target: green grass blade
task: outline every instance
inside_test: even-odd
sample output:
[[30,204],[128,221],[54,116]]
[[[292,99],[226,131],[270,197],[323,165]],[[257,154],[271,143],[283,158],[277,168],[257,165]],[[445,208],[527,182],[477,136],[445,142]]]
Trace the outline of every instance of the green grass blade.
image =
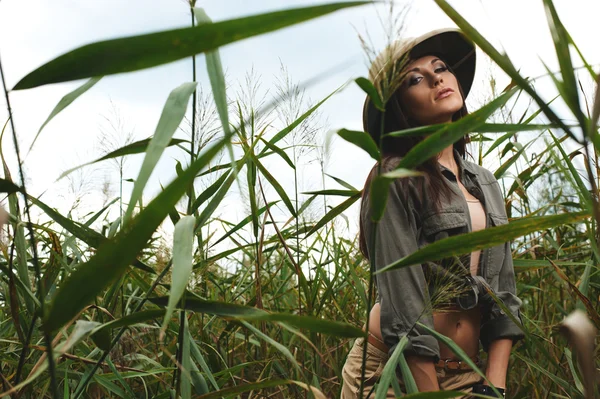
[[[482,377],[491,385],[485,374],[481,371],[469,356],[454,341],[431,328],[417,321],[417,324],[435,337],[449,348],[450,348],[455,355],[462,361],[468,364],[476,373]],[[495,393],[499,395],[499,391],[498,393],[492,385],[492,387],[495,391]]]
[[292,169],[296,168],[293,162],[285,152],[284,149],[281,148],[273,144],[261,137],[260,139],[265,145],[268,148],[272,151],[280,156]]
[[[151,140],[150,138],[142,140],[130,144],[111,152],[93,161],[85,163],[69,169],[60,175],[57,180],[59,180],[65,177],[71,173],[83,167],[106,160],[111,159],[118,158],[123,156],[141,153],[146,152],[146,151]],[[187,142],[187,140],[175,139],[171,139],[166,147],[174,146],[182,143]]]
[[55,331],[74,317],[81,309],[94,300],[97,294],[109,284],[121,275],[144,247],[156,229],[167,215],[170,209],[177,203],[199,171],[208,164],[231,137],[225,136],[210,147],[202,154],[179,176],[171,183],[133,219],[131,225],[118,232],[113,239],[107,240],[92,258],[86,263],[77,268],[61,285],[49,307],[49,311],[44,318],[44,328],[50,331]]
[[296,211],[292,203],[287,194],[283,188],[279,183],[275,177],[271,174],[253,154],[249,154],[253,162],[263,175],[268,181],[275,190],[279,196],[290,212],[292,216],[296,216]]
[[228,173],[223,173],[216,181],[207,188],[201,192],[194,202],[191,209],[191,213],[196,212],[202,204],[215,194],[219,188],[223,185],[228,176]]
[[396,375],[395,371],[401,355],[404,349],[408,343],[408,336],[403,336],[400,340],[386,364],[382,372],[376,394],[374,399],[386,399],[388,389],[393,379],[395,379]]
[[[464,393],[460,392],[452,391],[438,391],[436,392],[425,392],[406,395],[401,398],[406,399],[447,399],[460,397],[464,397]],[[474,395],[472,396],[479,398],[483,398],[483,395]],[[489,396],[484,396],[487,397]]]
[[159,160],[164,150],[167,146],[186,113],[189,100],[197,85],[194,81],[183,84],[176,88],[170,93],[163,110],[154,134],[147,147],[146,154],[138,175],[135,181],[130,200],[124,215],[122,225],[125,226],[130,218],[136,205],[142,196],[143,190],[151,174]]
[[[345,88],[349,83],[345,83],[339,87],[332,92],[315,105],[308,110],[291,124],[286,127],[274,135],[272,139],[268,141],[272,145],[283,139],[312,114],[324,103],[335,94],[339,92]],[[267,145],[261,152],[258,157],[264,154],[269,147]]]
[[190,345],[191,353],[196,362],[199,364],[202,370],[207,376],[211,384],[215,390],[219,390],[219,386],[216,381],[198,346],[197,346],[193,336],[191,334],[188,328],[188,333]]
[[[483,124],[473,129],[472,132],[483,133],[512,133],[524,131],[541,131],[553,128],[558,128],[558,124],[540,124],[520,123],[516,124],[506,123],[483,123]],[[403,137],[422,136],[432,134],[438,131],[449,124],[436,124],[432,125],[427,125],[388,133],[384,136],[399,137]]]
[[[184,317],[184,324],[182,333],[183,335],[181,364],[182,368],[179,375],[180,385],[181,399],[191,399],[192,395],[191,386],[191,381],[192,363],[190,353],[189,331],[188,326],[187,319],[188,318]],[[191,268],[191,260],[190,262],[190,270]]]
[[81,86],[64,96],[55,107],[39,129],[30,146],[29,151],[31,151],[41,132],[46,125],[58,114],[66,108],[78,98],[96,84],[102,77],[94,77],[89,80]]
[[194,230],[195,216],[185,216],[179,220],[174,230],[172,266],[171,271],[171,283],[169,300],[161,329],[161,340],[177,303],[181,298],[184,293],[192,271]]
[[360,193],[346,199],[344,202],[343,202],[335,207],[319,220],[315,226],[313,226],[311,230],[307,233],[307,237],[311,235],[339,215],[345,210],[347,209],[358,200],[362,197]]
[[575,223],[590,217],[589,211],[546,216],[526,217],[514,220],[507,224],[488,228],[483,230],[453,236],[439,240],[424,247],[410,255],[406,256],[376,272],[376,274],[429,261],[436,261],[451,256],[456,256],[501,244],[530,233],[570,223]]
[[12,182],[8,180],[2,179],[0,179],[0,192],[8,194],[12,194],[14,193],[21,192],[21,187],[18,186]]
[[[329,335],[349,338],[364,336],[364,331],[358,328],[345,323],[327,320],[309,316],[301,316],[285,313],[270,313],[257,308],[230,303],[214,301],[208,301],[193,297],[186,297],[183,307],[187,310],[243,320],[279,322],[286,323],[299,328],[304,328],[311,331]],[[156,297],[148,299],[153,303],[160,306],[166,306],[168,302],[168,297]],[[178,306],[183,306],[180,302]]]
[[502,54],[497,50],[445,0],[434,0],[436,3],[457,26],[501,68],[512,80],[517,85],[529,94],[535,101],[551,122],[555,123],[568,134],[571,138],[576,139],[576,137],[563,121],[537,93],[527,80],[521,76],[506,54]]
[[[75,237],[81,240],[91,247],[96,248],[100,247],[108,239],[99,233],[88,227],[75,222],[59,213],[35,197],[28,196],[29,200],[41,209],[52,219]],[[132,264],[135,267],[146,272],[154,274],[154,270],[139,260],[135,259]]]
[[350,184],[341,179],[331,175],[325,173],[325,175],[331,178],[339,184],[344,187],[350,190],[358,191],[357,189]]
[[578,120],[585,133],[587,125],[585,116],[582,111],[579,100],[578,86],[570,54],[569,45],[569,36],[557,13],[552,0],[543,0],[544,4],[548,23],[554,44],[563,80],[561,84],[564,93],[563,99]]
[[355,145],[363,150],[368,153],[370,157],[377,161],[378,161],[382,158],[377,145],[373,139],[368,133],[360,131],[352,131],[345,129],[340,129],[337,133],[340,137],[346,141]]
[[489,117],[509,100],[518,90],[512,89],[495,99],[478,110],[455,122],[445,125],[435,133],[427,137],[412,148],[402,159],[398,164],[397,169],[403,168],[407,169],[411,169],[423,162],[426,159],[430,158],[452,144],[466,134],[475,130],[484,123]]
[[99,348],[103,350],[110,350],[110,333],[113,329],[137,324],[149,320],[163,317],[165,313],[165,309],[155,309],[153,310],[139,311],[123,317],[103,324],[95,328],[91,333],[91,337]]
[[293,382],[289,380],[279,379],[267,379],[262,381],[251,383],[246,384],[242,384],[203,395],[197,397],[197,399],[211,399],[232,398],[239,394],[246,392],[262,390],[262,389],[276,387],[284,385],[288,385]]
[[360,191],[356,190],[341,190],[331,189],[328,189],[324,190],[306,192],[302,192],[302,194],[313,195],[327,195],[338,196],[351,197],[361,193]]
[[[240,222],[230,229],[221,237],[213,243],[211,244],[212,248],[233,234],[238,231],[246,225],[253,220],[253,215],[250,215],[245,218],[240,221]],[[265,206],[257,210],[257,217],[261,215],[270,207],[280,201],[278,200],[271,202]]]
[[[208,74],[216,107],[222,124],[223,130],[227,135],[230,129],[229,122],[225,79],[224,76],[221,60],[218,48],[216,49],[205,53],[206,65]],[[195,7],[194,12],[198,25],[199,26],[213,23],[206,13],[203,8]]]
[[280,352],[287,358],[297,371],[301,374],[302,372],[300,367],[298,363],[288,348],[276,341],[272,338],[265,334],[249,323],[245,321],[241,321],[242,324],[260,338],[262,339],[275,348]]
[[385,112],[385,107],[381,98],[375,87],[371,81],[363,77],[360,77],[354,80],[360,88],[367,94],[375,106],[381,111]]
[[419,392],[415,381],[406,359],[402,352],[399,357],[399,364],[403,378],[408,394],[418,393]]
[[93,43],[76,49],[58,57],[40,67],[26,76],[17,83],[13,90],[27,89],[47,84],[133,71],[165,64],[197,54],[213,50],[230,43],[306,21],[346,8],[368,4],[369,1],[356,1],[352,2],[333,3],[303,8],[291,9],[193,27],[172,30]]

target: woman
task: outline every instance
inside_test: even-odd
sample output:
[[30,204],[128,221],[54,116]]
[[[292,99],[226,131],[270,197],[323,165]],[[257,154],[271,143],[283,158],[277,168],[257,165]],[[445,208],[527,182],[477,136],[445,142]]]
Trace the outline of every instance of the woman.
[[[363,397],[367,397],[401,338],[407,335],[408,341],[404,354],[419,391],[458,390],[497,397],[481,377],[425,329],[416,325],[417,321],[452,339],[486,373],[486,377],[504,394],[509,356],[513,343],[523,337],[522,331],[487,293],[486,287],[491,289],[518,320],[521,302],[515,294],[515,279],[509,241],[500,245],[439,262],[401,268],[376,275],[377,300],[370,313]],[[384,215],[378,223],[373,223],[371,217],[370,187],[379,170],[379,165],[374,166],[365,183],[360,214],[360,248],[365,258],[371,259],[378,270],[430,243],[447,237],[508,223],[501,190],[493,174],[485,168],[464,159],[469,138],[465,136],[416,168],[422,175],[394,180],[390,185]],[[364,128],[381,147],[381,174],[393,170],[401,158],[425,137],[407,136],[384,136],[380,142],[380,135],[414,127],[455,121],[467,115],[464,100],[471,87],[475,69],[475,47],[458,29],[444,29],[430,32],[418,38],[395,43],[379,55],[370,69],[370,78],[381,93],[390,93],[383,115],[367,96],[363,117]],[[356,339],[343,368],[342,399],[359,397],[364,339]],[[485,368],[479,358],[479,343],[488,354]],[[395,397],[391,386],[386,394],[389,399]],[[402,387],[401,374],[396,372]]]

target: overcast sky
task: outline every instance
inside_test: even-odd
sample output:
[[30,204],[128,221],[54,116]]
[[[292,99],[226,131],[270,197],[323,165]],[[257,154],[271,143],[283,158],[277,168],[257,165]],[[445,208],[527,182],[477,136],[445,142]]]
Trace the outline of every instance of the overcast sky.
[[[98,145],[99,132],[113,114],[111,102],[126,126],[138,140],[152,135],[166,99],[172,89],[191,79],[191,60],[183,60],[151,69],[106,77],[47,125],[25,162],[29,191],[63,211],[72,206],[73,197],[69,192],[68,181],[54,182],[64,170],[101,155]],[[1,0],[0,5],[0,54],[8,86],[12,87],[26,74],[50,60],[70,50],[95,41],[189,26],[190,21],[189,8],[183,0],[52,0]],[[341,11],[303,24],[238,42],[221,48],[221,56],[230,86],[235,89],[252,67],[260,79],[261,87],[271,93],[282,62],[294,81],[302,82],[339,66],[307,91],[307,96],[316,102],[346,81],[367,74],[366,58],[361,48],[357,33],[369,32],[377,49],[383,48],[385,43],[376,10],[385,15],[384,7],[370,5]],[[450,1],[453,6],[498,48],[504,48],[524,76],[534,77],[545,73],[540,57],[553,71],[558,68],[541,0]],[[84,82],[77,81],[10,93],[21,150],[24,157],[40,126],[60,99]],[[600,50],[598,46],[600,5],[598,0],[555,0],[561,18],[580,49],[597,71],[600,63]],[[197,4],[215,21],[323,2],[291,0],[199,0]],[[330,129],[344,128],[362,131],[361,114],[364,95],[354,84],[328,101],[322,109],[322,118]],[[326,171],[360,188],[373,162],[364,153],[337,139]],[[431,0],[419,0],[403,4],[412,4],[404,32],[411,36],[442,27],[455,26]],[[492,66],[479,51],[475,84],[467,104],[480,105],[489,95],[489,72],[493,73],[501,89],[509,83],[507,77]],[[181,152],[171,149],[166,152],[144,194],[148,200],[174,177],[175,157],[181,157]],[[116,189],[115,170],[108,167],[103,170],[91,168],[76,176],[89,183],[85,200],[91,209],[97,209],[103,176],[110,172]],[[314,165],[302,168],[302,189],[320,189],[320,177],[314,174]],[[17,174],[12,143],[8,134],[3,137],[2,147],[9,160],[13,179]],[[203,57],[198,56],[198,80],[205,90],[209,89]],[[135,178],[142,156],[137,156],[128,163],[125,178]],[[281,182],[291,193],[291,169],[276,171]],[[539,80],[538,90],[548,99],[553,95],[548,78]],[[0,124],[8,119],[3,95],[0,101]],[[350,210],[351,230],[355,230],[357,206]],[[219,210],[224,213],[238,209],[230,203]],[[331,179],[327,186],[338,189]],[[575,57],[575,65],[582,65]]]

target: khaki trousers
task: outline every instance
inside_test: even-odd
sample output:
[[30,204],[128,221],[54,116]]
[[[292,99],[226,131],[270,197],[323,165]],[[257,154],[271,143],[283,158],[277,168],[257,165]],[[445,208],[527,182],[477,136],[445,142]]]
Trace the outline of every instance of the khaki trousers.
[[[364,337],[356,339],[343,367],[342,372],[343,383],[342,386],[341,399],[354,399],[359,398],[363,345],[365,341]],[[365,369],[365,380],[363,386],[363,399],[374,399],[375,395],[374,386],[380,377],[388,359],[388,354],[367,342],[367,351]],[[442,368],[436,368],[437,377],[441,390],[453,390],[462,391],[467,393],[472,391],[472,386],[482,382],[482,378],[474,371],[470,370],[447,371]],[[393,388],[390,386],[387,392],[386,399],[392,398],[396,398]],[[405,391],[403,382],[399,380],[400,387]]]

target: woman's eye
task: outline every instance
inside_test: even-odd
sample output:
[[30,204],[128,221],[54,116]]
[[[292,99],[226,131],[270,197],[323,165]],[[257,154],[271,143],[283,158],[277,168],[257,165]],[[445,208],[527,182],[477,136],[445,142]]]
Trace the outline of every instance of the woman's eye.
[[440,66],[435,69],[436,74],[437,73],[440,73],[445,71],[449,69],[445,66]]
[[419,83],[422,78],[423,77],[413,77],[409,79],[409,86],[412,86]]

